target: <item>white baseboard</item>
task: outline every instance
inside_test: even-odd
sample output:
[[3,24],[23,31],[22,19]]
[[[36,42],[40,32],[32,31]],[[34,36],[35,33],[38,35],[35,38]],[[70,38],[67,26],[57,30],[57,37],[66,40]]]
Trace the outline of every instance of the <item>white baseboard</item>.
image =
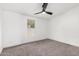
[[43,39],[31,40],[24,42],[15,44],[15,45],[3,46],[3,48],[7,48],[16,46],[21,45],[27,43],[29,43],[42,40],[49,39],[47,38],[43,38]]
[[55,39],[54,37],[54,39],[50,38],[49,39],[57,41],[63,43],[68,44],[74,46],[79,47],[79,43],[69,41],[59,40]]

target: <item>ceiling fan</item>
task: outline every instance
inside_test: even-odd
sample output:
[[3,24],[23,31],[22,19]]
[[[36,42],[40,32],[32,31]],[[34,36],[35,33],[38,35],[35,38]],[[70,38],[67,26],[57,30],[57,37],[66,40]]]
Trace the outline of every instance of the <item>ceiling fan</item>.
[[37,15],[35,14],[45,13],[51,15],[54,13],[46,11],[46,9],[48,5],[48,3],[43,3],[42,7],[42,11],[34,14]]

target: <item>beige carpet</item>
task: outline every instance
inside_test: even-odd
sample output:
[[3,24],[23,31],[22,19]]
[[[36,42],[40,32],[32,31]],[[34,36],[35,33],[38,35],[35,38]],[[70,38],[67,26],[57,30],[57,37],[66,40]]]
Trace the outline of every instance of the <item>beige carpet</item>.
[[48,40],[43,40],[35,42],[29,43],[28,43],[21,45],[9,48],[7,48],[3,49],[1,56],[79,56],[79,47],[72,46],[64,43],[62,43],[52,40],[46,39]]

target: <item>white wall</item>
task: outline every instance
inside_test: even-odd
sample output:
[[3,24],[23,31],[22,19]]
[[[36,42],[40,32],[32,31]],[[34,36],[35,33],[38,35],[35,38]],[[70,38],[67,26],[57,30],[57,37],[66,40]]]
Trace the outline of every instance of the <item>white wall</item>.
[[2,10],[0,8],[0,54],[2,50]]
[[26,17],[27,19],[25,20],[30,19],[35,20],[35,28],[33,29],[27,29],[26,33],[28,33],[28,38],[27,36],[28,40],[27,39],[28,43],[30,41],[35,41],[44,39],[48,38],[47,37],[48,32],[47,34],[48,25],[47,27],[48,23],[48,20],[45,20],[32,17]]
[[50,28],[49,38],[52,39],[62,42],[67,43],[73,45],[79,46],[79,7],[77,7],[73,9],[68,12],[63,14],[59,16],[56,16],[51,19],[49,24]]
[[[3,47],[5,48],[6,47],[15,46],[16,45],[25,43],[39,40],[47,38],[46,37],[46,32],[47,26],[46,28],[47,22],[48,21],[44,20],[35,18],[26,16],[16,13],[8,11],[4,11],[4,15],[3,26]],[[36,28],[31,30],[31,32],[29,32],[29,30],[27,28],[27,21],[28,17],[30,20],[30,18],[36,20]]]
[[3,36],[2,34],[3,38],[3,47],[7,47],[12,46],[19,44],[21,44],[22,40],[26,39],[24,37],[25,26],[24,28],[25,23],[23,22],[25,22],[24,17],[25,19],[25,16],[15,13],[7,11],[4,11],[4,15],[3,24]]

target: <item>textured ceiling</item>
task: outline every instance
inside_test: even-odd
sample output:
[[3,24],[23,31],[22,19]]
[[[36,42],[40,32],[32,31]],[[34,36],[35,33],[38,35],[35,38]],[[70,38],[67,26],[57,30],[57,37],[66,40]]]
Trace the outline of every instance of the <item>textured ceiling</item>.
[[49,11],[53,12],[53,15],[51,16],[47,14],[42,14],[34,15],[34,13],[36,13],[42,10],[42,3],[0,3],[0,8],[4,8],[3,9],[11,11],[20,13],[26,15],[37,17],[44,19],[49,19],[55,15],[55,16],[66,12],[71,9],[79,5],[78,3],[49,3],[46,10]]

